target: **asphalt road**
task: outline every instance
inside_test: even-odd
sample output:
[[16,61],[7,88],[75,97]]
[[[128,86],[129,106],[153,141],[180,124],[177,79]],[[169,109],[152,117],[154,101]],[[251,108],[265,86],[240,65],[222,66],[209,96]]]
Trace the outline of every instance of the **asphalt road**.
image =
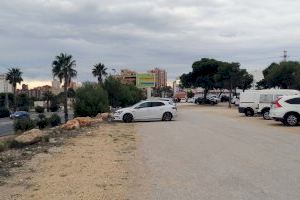
[[138,139],[136,173],[139,184],[132,191],[133,199],[174,200],[207,200],[293,200],[300,199],[300,127],[287,128],[278,123],[271,121],[264,121],[258,118],[247,118],[239,115],[236,110],[230,110],[218,107],[206,107],[194,106],[179,106],[179,118],[173,122],[161,122],[141,123],[137,124]]
[[[0,121],[0,137],[3,136],[10,135],[14,134],[13,125],[13,120],[12,120],[9,118],[1,118]],[[32,119],[36,119],[38,115],[37,113],[31,113],[30,116]],[[64,121],[64,116],[63,112],[56,113],[61,117],[62,121]],[[70,119],[74,118],[73,117],[73,113],[70,113],[69,116]],[[43,113],[48,117],[53,113]]]

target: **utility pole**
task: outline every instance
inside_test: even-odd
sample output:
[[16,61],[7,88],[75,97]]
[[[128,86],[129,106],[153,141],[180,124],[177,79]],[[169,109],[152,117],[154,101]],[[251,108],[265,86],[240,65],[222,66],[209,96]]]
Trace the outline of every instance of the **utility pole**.
[[284,50],[283,61],[286,62],[287,60],[288,54],[287,56],[287,52],[288,51]]

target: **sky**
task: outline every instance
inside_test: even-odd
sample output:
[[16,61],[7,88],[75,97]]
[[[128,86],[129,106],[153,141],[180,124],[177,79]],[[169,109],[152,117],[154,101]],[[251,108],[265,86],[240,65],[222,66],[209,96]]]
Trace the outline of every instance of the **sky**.
[[76,61],[78,74],[77,81],[96,81],[91,72],[92,66],[97,63],[104,63],[111,74],[113,69],[119,70],[127,68],[143,72],[155,67],[166,69],[168,73],[168,79],[172,80],[184,73],[191,71],[191,66],[193,62],[204,57],[213,58],[226,61],[241,63],[241,67],[250,70],[266,68],[272,62],[278,62],[282,60],[283,50],[288,50],[289,60],[300,60],[300,51],[299,47],[300,35],[300,1],[289,0],[150,0],[27,0],[0,0],[0,73],[6,73],[9,67],[20,67],[23,72],[25,82],[34,85],[48,83],[52,80],[51,69],[51,62],[61,52],[71,54]]

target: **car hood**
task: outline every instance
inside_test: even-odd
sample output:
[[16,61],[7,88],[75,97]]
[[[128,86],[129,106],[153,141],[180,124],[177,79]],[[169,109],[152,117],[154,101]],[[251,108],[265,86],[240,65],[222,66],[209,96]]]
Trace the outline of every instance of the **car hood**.
[[122,108],[115,111],[116,112],[121,112],[119,111],[123,112],[130,111],[134,108],[130,107],[125,107],[127,108]]

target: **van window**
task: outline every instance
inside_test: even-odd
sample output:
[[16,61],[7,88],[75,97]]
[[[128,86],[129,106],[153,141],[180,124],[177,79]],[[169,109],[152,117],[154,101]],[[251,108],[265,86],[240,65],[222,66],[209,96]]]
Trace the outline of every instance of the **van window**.
[[260,101],[258,102],[263,103],[269,103],[273,102],[273,95],[271,94],[261,94],[260,97]]
[[292,98],[294,99],[290,99],[285,102],[291,104],[296,104],[300,105],[300,98]]

